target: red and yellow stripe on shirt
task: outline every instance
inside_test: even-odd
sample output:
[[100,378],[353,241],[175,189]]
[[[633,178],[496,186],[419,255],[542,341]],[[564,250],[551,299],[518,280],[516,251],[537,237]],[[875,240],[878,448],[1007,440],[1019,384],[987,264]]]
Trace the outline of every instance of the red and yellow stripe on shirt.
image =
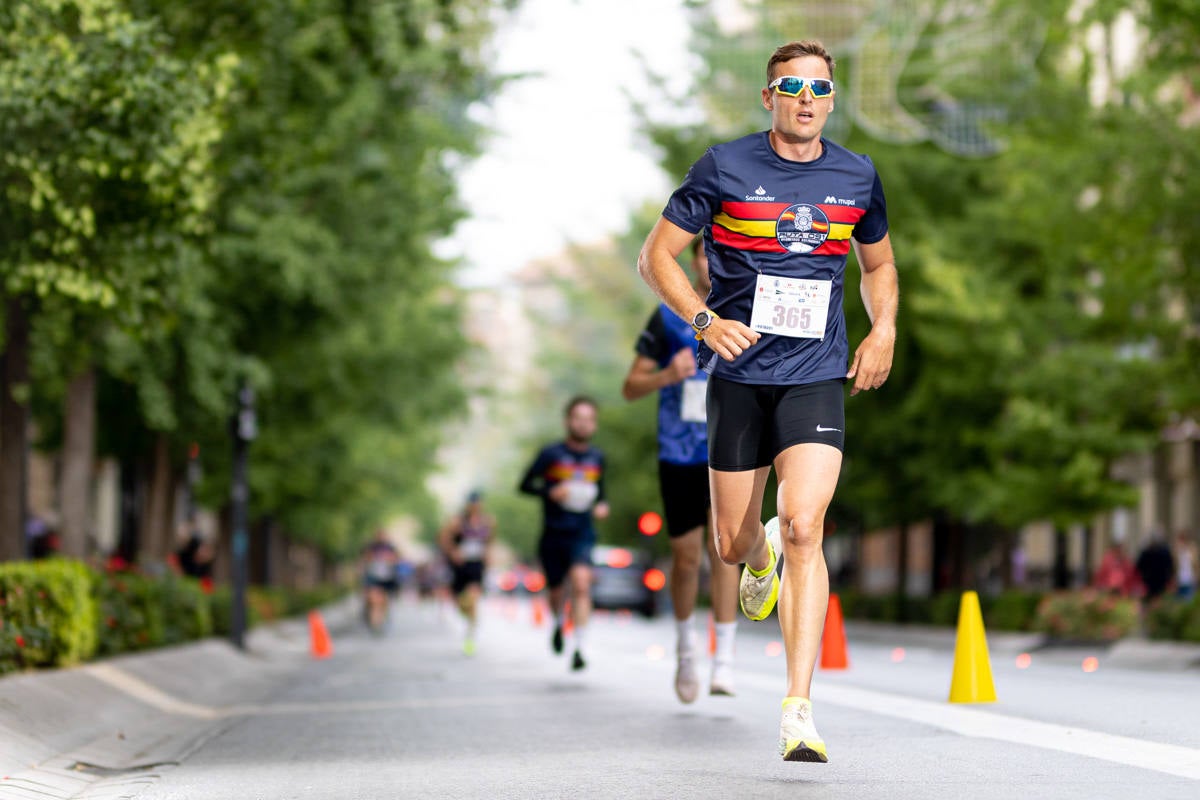
[[595,464],[555,463],[548,468],[546,474],[547,479],[556,482],[571,480],[578,476],[590,482],[596,482],[600,481],[601,471],[599,465]]
[[[784,211],[793,204],[756,202],[723,202],[721,211],[713,218],[713,237],[715,242],[735,249],[779,253],[787,252],[776,237],[777,221],[788,221],[795,218],[793,213]],[[827,233],[827,239],[810,255],[846,255],[850,248],[850,239],[854,226],[866,211],[858,207],[827,204],[813,204],[828,216],[829,225],[814,219],[811,230]]]

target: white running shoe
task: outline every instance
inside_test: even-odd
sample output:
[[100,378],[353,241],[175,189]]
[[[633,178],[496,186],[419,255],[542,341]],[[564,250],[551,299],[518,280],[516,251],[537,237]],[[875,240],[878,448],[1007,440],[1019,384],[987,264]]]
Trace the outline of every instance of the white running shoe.
[[762,575],[755,575],[748,564],[744,564],[739,583],[739,604],[744,615],[755,622],[765,619],[775,607],[779,596],[780,583],[776,568],[778,563],[777,552],[768,535],[767,542],[770,559],[767,569]]
[[764,526],[765,533],[767,538],[778,557],[782,557],[783,551],[781,537],[780,522],[777,515],[766,522]]
[[735,694],[732,664],[727,662],[719,661],[714,661],[710,682],[710,695],[719,696],[734,696]]
[[675,689],[677,696],[683,704],[692,704],[697,698],[700,686],[694,658],[691,654],[679,654],[675,679]]
[[812,702],[805,698],[789,697],[784,699],[780,728],[779,751],[784,761],[799,762],[827,763],[828,759],[825,743],[816,731],[812,716]]

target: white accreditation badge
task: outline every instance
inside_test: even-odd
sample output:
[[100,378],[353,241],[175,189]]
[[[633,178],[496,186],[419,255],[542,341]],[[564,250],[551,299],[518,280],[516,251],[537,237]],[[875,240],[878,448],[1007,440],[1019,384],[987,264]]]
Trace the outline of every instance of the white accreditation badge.
[[832,284],[832,280],[798,279],[758,274],[750,327],[759,332],[792,337],[822,339],[825,334]]
[[700,377],[687,379],[682,382],[681,418],[684,422],[696,422],[703,423],[707,421],[706,412],[707,374]]

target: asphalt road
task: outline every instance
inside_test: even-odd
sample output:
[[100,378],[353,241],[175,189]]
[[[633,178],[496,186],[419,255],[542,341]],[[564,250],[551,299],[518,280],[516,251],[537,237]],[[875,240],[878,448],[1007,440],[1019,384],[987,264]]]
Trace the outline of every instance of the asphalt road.
[[876,629],[858,638],[850,627],[850,669],[819,673],[814,690],[815,716],[832,758],[827,765],[783,763],[776,751],[783,664],[775,623],[741,624],[738,641],[738,694],[734,698],[702,696],[693,706],[680,705],[672,692],[674,633],[670,619],[647,621],[628,614],[600,614],[589,631],[589,669],[572,674],[566,657],[550,654],[547,626],[536,626],[529,605],[500,597],[487,602],[477,655],[462,654],[459,623],[450,610],[409,603],[396,607],[391,631],[378,639],[355,627],[334,634],[334,657],[316,661],[297,655],[297,666],[258,704],[222,719],[202,744],[137,794],[147,800],[415,798],[855,798],[1200,798],[1200,670],[1120,670],[1098,659],[1094,671],[1083,671],[1086,649],[1024,652],[1022,639],[989,636],[998,703],[983,705],[949,704],[947,699],[954,656],[947,638]]

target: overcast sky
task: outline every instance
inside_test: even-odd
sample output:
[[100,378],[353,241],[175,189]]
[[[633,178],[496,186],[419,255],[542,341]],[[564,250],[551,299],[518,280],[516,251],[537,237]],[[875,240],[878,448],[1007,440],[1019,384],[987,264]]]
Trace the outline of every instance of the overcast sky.
[[641,62],[631,54],[640,53],[654,72],[676,75],[671,88],[687,87],[691,58],[686,49],[690,36],[681,0],[525,0],[510,24],[503,27],[496,38],[497,60],[491,65],[494,73],[538,73],[508,86],[490,107],[475,115],[491,131],[484,155],[466,167],[460,176],[460,191],[471,215],[439,249],[440,254],[464,259],[461,281],[468,285],[495,285],[532,259],[560,252],[567,242],[592,242],[623,228],[632,208],[648,200],[664,204],[671,187],[657,166],[654,152],[639,138],[626,94],[645,99],[649,93]]

